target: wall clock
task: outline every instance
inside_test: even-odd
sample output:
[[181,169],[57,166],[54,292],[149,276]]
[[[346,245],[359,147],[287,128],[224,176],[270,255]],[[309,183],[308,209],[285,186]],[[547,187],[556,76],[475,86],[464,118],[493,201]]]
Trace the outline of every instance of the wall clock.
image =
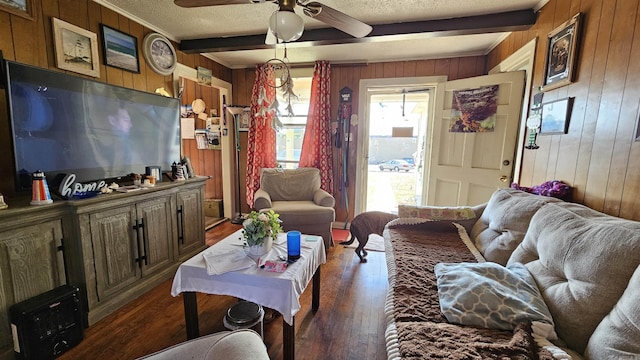
[[175,49],[169,40],[165,37],[157,33],[151,33],[146,35],[143,41],[143,51],[144,57],[148,65],[158,74],[166,76],[172,74],[177,64],[177,57]]

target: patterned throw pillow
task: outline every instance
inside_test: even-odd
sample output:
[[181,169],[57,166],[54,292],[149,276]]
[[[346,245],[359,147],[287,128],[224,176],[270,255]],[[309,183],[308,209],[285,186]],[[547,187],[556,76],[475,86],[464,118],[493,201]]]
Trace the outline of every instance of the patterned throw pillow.
[[[434,268],[436,276],[441,309],[448,321],[457,324],[504,330],[511,330],[521,321],[541,322],[553,326],[553,320],[548,309],[534,280],[525,266],[520,263],[515,263],[505,267],[496,263],[487,262],[485,263],[439,263]],[[554,331],[548,338],[552,340],[557,337]]]
[[457,221],[473,219],[477,216],[471,207],[443,207],[425,206],[425,207],[406,205],[398,205],[398,216],[402,218],[419,218],[440,221],[442,220]]

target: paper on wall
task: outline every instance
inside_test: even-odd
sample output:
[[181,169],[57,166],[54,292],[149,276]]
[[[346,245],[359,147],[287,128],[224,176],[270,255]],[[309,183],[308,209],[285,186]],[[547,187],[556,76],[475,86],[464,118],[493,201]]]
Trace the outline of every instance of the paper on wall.
[[181,138],[184,139],[194,139],[195,137],[195,123],[193,118],[181,118]]

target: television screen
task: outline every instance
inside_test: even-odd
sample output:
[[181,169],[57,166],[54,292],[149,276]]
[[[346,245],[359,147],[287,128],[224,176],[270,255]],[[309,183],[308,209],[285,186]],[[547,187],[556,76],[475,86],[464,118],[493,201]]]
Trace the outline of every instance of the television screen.
[[163,171],[170,171],[172,162],[180,160],[180,107],[177,99],[111,85],[68,74],[43,69],[13,62],[6,60],[7,91],[13,141],[17,190],[24,190],[31,187],[31,174],[38,170],[44,171],[52,186],[51,179],[58,179],[65,174],[76,174],[76,182],[115,179],[134,173],[144,173],[146,166],[160,166]]

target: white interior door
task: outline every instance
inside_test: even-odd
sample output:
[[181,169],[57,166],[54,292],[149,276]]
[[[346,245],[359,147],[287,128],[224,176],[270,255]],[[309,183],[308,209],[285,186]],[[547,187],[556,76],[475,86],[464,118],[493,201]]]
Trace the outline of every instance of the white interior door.
[[[524,71],[518,71],[477,77],[446,82],[446,86],[438,88],[436,114],[434,120],[430,155],[431,155],[425,191],[428,205],[447,206],[476,205],[487,201],[497,188],[507,187],[511,184],[523,93],[523,88],[525,75]],[[449,132],[452,114],[453,92],[457,90],[471,89],[492,85],[499,85],[497,105],[497,117],[494,131],[470,133]]]

